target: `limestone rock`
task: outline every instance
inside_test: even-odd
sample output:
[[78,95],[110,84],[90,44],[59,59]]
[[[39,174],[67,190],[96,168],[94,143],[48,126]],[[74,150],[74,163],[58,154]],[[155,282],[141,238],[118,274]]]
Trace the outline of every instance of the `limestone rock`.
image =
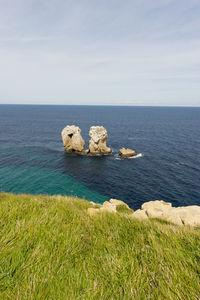
[[126,203],[120,200],[114,199],[110,199],[109,201],[105,201],[100,209],[100,211],[109,211],[107,212],[115,213],[119,212],[119,208],[123,207],[124,208],[123,211],[124,214],[129,214],[133,212]]
[[93,216],[97,214],[99,211],[99,209],[97,208],[88,208],[87,213],[89,216]]
[[195,206],[176,207],[172,207],[171,203],[166,202],[157,200],[155,201],[150,201],[142,205],[142,209],[146,214],[149,218],[158,218],[166,220],[178,225],[200,226],[200,206]]
[[147,202],[142,205],[142,209],[145,211],[149,218],[162,218],[171,208],[171,203],[168,203],[161,200],[154,200],[156,201],[151,201]]
[[63,129],[61,134],[62,136],[63,143],[66,152],[73,152],[85,154],[87,153],[87,150],[84,150],[85,144],[85,143],[81,135],[81,129],[78,127],[73,125],[71,126],[67,126]]
[[116,210],[116,205],[114,205],[111,203],[107,201],[106,200],[103,204],[103,205],[100,209],[100,211],[106,211],[114,213],[118,212]]
[[120,156],[123,157],[132,157],[137,155],[137,154],[134,150],[126,148],[121,148],[120,151]]
[[165,202],[161,200],[157,200],[153,201],[150,201],[142,205],[142,209],[145,211],[146,215],[150,218],[158,218],[166,220],[178,225],[182,225],[182,222],[179,215],[175,214],[173,209],[171,203]]
[[174,213],[179,215],[183,224],[185,225],[196,226],[200,226],[200,206],[193,205],[193,206],[180,207],[174,208]]
[[118,206],[119,205],[123,205],[127,207],[128,208],[130,207],[124,202],[120,200],[114,199],[111,198],[109,201],[112,205]]
[[169,211],[171,212],[166,213],[168,212],[164,212],[161,218],[162,219],[173,223],[177,225],[183,225],[182,219],[181,219],[179,215],[175,213],[174,208],[173,208]]
[[90,154],[94,155],[101,154],[108,154],[112,152],[112,149],[108,147],[107,148],[106,141],[108,136],[107,133],[106,129],[102,126],[92,126],[90,129],[89,135],[91,138],[89,142],[89,150]]
[[[196,206],[176,207],[172,207],[171,203],[160,200],[156,200],[154,201],[150,201],[143,204],[141,209],[139,209],[132,213],[128,215],[129,217],[138,219],[142,220],[146,220],[150,218],[159,218],[171,222],[175,224],[180,225],[200,226],[200,206]],[[105,201],[100,208],[88,208],[88,215],[93,216],[100,212],[104,212],[104,211],[112,213],[118,213],[117,207],[124,206],[131,211],[131,210],[127,204],[120,200],[114,199],[110,199],[109,201]],[[94,205],[96,203],[90,202]],[[127,213],[125,215],[127,216]]]
[[134,212],[134,213],[130,215],[131,217],[136,218],[141,220],[148,219],[148,217],[145,211],[140,209],[139,209]]
[[142,205],[142,209],[145,210],[149,209],[150,208],[156,208],[163,209],[167,207],[172,207],[172,204],[168,202],[166,202],[162,200],[157,200],[153,201],[146,202]]

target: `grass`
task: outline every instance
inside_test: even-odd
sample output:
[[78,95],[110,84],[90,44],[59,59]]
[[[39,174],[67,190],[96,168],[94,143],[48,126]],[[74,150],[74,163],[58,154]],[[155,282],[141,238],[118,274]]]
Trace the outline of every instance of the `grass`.
[[88,201],[78,199],[58,196],[52,197],[43,195],[39,196],[27,195],[16,195],[0,193],[0,299],[66,299],[157,299],[186,299],[191,300],[200,299],[200,230],[187,227],[181,227],[156,220],[140,222],[122,214],[102,213],[92,217],[87,215],[87,208],[92,206]]
[[116,209],[118,213],[127,214],[133,214],[134,211],[133,210],[129,208],[124,205],[118,205],[117,204]]

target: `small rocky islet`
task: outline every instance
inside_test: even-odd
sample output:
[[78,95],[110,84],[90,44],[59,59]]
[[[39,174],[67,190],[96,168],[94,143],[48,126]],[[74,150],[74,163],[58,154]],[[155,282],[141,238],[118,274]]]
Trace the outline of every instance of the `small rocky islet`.
[[124,147],[120,149],[120,154],[118,154],[122,157],[128,158],[132,157],[137,156],[137,152],[131,149],[125,148]]
[[[109,146],[108,148],[106,142],[108,137],[107,130],[102,126],[92,126],[90,129],[89,134],[90,138],[89,143],[89,149],[85,149],[85,142],[81,135],[81,130],[78,126],[72,125],[68,125],[62,130],[61,134],[64,147],[66,152],[72,153],[73,152],[77,154],[101,155],[107,155],[112,153],[112,150]],[[124,147],[119,150],[119,155],[120,157],[129,158],[137,155],[137,154],[134,150],[125,148]]]

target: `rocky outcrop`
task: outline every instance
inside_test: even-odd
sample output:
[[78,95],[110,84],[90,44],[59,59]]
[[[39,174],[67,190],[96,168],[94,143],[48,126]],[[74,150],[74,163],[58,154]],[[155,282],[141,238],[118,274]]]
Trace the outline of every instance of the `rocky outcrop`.
[[112,205],[118,206],[122,205],[126,207],[126,208],[130,208],[129,207],[126,203],[121,200],[119,200],[111,198],[109,201]]
[[100,211],[106,211],[116,213],[117,212],[116,207],[116,205],[114,205],[111,203],[107,201],[105,201],[100,209]]
[[148,219],[148,217],[145,211],[140,209],[139,209],[135,211],[131,216],[137,219],[141,220]]
[[63,129],[61,134],[63,142],[64,147],[66,152],[74,152],[82,154],[84,154],[88,153],[88,150],[84,150],[85,145],[85,141],[83,139],[81,135],[81,129],[78,127],[73,125],[71,126],[67,126]]
[[126,158],[136,156],[137,154],[134,150],[126,148],[121,148],[120,151],[120,156],[123,157],[128,157]]
[[88,208],[87,213],[89,216],[93,216],[97,214],[99,211],[99,209],[95,208],[91,207],[93,208]]
[[141,220],[147,220],[153,218],[157,218],[162,219],[168,221],[177,225],[181,225],[200,226],[200,206],[195,206],[176,207],[172,207],[171,203],[165,202],[161,200],[151,201],[144,203],[141,208],[135,211],[129,208],[127,204],[120,200],[115,199],[111,199],[105,202],[97,208],[95,203],[90,203],[94,206],[92,208],[88,208],[88,215],[92,216],[104,212],[117,213],[121,213],[127,217],[133,218]]
[[[124,207],[126,212],[131,213],[129,212],[133,212],[128,206],[126,203],[120,200],[114,199],[110,199],[109,201],[105,201],[99,208],[93,208],[95,207],[89,208],[88,209],[88,215],[92,216],[101,212],[104,212],[117,213],[119,208]],[[90,202],[94,207],[96,205],[92,203],[94,202]]]
[[89,153],[93,155],[104,154],[110,154],[112,151],[112,149],[108,147],[107,148],[106,141],[108,136],[107,133],[106,129],[102,126],[92,126],[90,129],[89,135],[91,138],[89,142]]
[[132,216],[138,218],[142,219],[153,218],[159,218],[173,223],[179,225],[181,225],[200,226],[200,206],[195,206],[176,207],[172,207],[171,203],[165,202],[161,200],[155,200],[157,201],[152,201],[144,203],[141,208],[143,209],[137,210],[135,211]]

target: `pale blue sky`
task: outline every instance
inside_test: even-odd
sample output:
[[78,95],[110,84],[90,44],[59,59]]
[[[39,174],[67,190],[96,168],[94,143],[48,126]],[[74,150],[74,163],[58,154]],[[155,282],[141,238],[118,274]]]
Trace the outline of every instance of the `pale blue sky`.
[[0,103],[51,104],[88,104],[131,105],[189,105],[200,106],[200,0],[194,0],[61,0],[0,0]]

